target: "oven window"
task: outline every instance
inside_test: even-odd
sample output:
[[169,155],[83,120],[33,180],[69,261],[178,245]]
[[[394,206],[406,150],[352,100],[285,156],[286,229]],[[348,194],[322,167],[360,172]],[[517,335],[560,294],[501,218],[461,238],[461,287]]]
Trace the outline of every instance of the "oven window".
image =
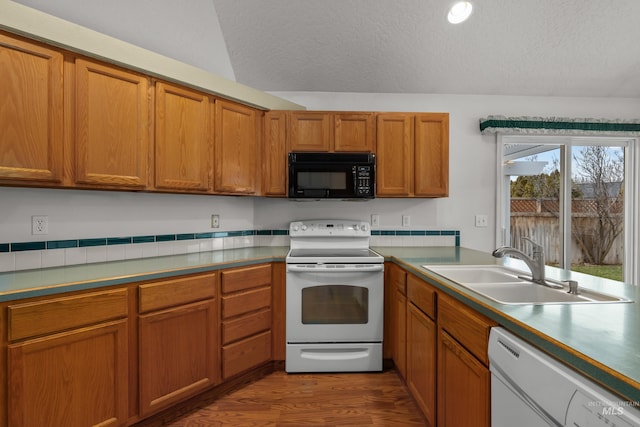
[[305,288],[302,291],[302,324],[366,324],[368,321],[368,299],[369,301],[368,289],[364,287],[343,285],[328,285]]
[[312,172],[297,172],[297,185],[299,189],[320,189],[343,190],[347,189],[347,174],[344,172],[323,172],[316,171]]

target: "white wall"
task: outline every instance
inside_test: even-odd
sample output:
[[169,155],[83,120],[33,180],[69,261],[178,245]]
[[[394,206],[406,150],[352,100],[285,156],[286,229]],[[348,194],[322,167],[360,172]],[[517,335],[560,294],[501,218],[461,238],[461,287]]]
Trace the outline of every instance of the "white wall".
[[[0,187],[0,243],[61,240],[89,238],[208,232],[219,231],[211,228],[211,214],[219,214],[221,218],[221,231],[254,229],[253,197],[245,197],[139,193],[131,192],[14,188]],[[31,235],[31,215],[47,215],[49,222],[49,235]]]

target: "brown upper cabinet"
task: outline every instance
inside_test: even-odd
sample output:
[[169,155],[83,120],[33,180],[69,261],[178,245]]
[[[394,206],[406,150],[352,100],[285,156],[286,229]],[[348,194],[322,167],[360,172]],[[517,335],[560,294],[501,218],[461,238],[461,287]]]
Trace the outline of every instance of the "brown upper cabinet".
[[0,100],[2,100],[2,110],[0,116],[0,181],[19,185],[49,185],[61,183],[63,174],[63,121],[65,115],[63,105],[63,73],[64,61],[62,53],[39,44],[16,37],[0,33]]
[[0,114],[0,185],[89,188],[98,189],[279,196],[287,196],[287,154],[294,151],[343,152],[371,152],[377,155],[377,197],[444,197],[448,196],[449,150],[449,113],[387,113],[331,111],[264,111],[171,83],[152,80],[149,76],[0,31],[0,97],[4,101]]
[[347,152],[375,152],[375,115],[372,113],[334,113],[334,151]]
[[293,152],[302,151],[312,151],[323,152],[330,151],[332,146],[331,117],[330,113],[310,111],[293,111],[289,113],[289,124],[290,132],[289,151]]
[[80,185],[121,188],[132,188],[143,189],[147,187],[148,178],[149,136],[149,79],[142,75],[87,59],[77,59],[75,65],[76,86],[75,146],[75,182]]
[[155,174],[155,188],[159,189],[193,191],[206,191],[210,189],[210,171],[212,167],[213,149],[213,101],[204,93],[184,88],[166,82],[157,82],[155,86],[155,154],[154,158]]
[[289,151],[346,152],[375,152],[375,113],[363,112],[328,112],[306,111],[290,111],[289,115],[290,119],[290,136]]
[[260,138],[261,130],[259,125],[262,121],[261,113],[252,108],[224,100],[216,100],[215,104],[214,177],[214,191],[219,193],[236,194],[258,194],[259,190],[258,180],[261,176],[259,167],[261,158],[260,153]]
[[286,137],[287,133],[286,118],[286,112],[282,111],[270,111],[265,113],[264,120],[264,131],[263,136],[264,144],[263,159],[263,195],[270,196],[286,196],[287,192],[287,156]]
[[376,143],[377,163],[377,197],[448,197],[449,127],[449,113],[378,113],[377,118],[377,139]]

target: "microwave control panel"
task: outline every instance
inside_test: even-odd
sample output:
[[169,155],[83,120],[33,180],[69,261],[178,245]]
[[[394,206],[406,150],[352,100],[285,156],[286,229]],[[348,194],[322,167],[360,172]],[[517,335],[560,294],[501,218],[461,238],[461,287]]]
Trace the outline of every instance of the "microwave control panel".
[[364,165],[355,166],[356,187],[356,191],[358,195],[362,195],[373,194],[372,173],[372,166]]

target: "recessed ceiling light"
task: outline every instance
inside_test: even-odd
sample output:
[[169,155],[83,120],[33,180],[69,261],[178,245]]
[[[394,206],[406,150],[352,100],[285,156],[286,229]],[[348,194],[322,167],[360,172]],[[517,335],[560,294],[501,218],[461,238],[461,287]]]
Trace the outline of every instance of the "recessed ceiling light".
[[470,15],[472,11],[472,3],[465,1],[461,1],[454,4],[450,9],[447,18],[449,22],[453,24],[457,24],[462,22],[466,20]]

